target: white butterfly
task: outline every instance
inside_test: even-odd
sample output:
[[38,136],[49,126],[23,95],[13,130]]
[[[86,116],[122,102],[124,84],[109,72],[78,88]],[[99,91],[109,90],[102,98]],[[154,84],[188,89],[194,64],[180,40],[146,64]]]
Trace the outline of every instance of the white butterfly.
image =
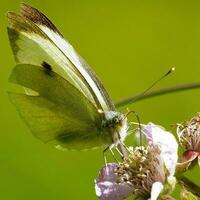
[[17,65],[14,68],[10,77],[10,81],[26,88],[26,94],[13,93],[9,93],[11,100],[34,135],[41,140],[45,142],[54,141],[63,148],[72,149],[83,149],[101,146],[108,146],[122,142],[128,133],[128,128],[126,116],[121,113],[117,112],[114,105],[102,84],[94,72],[80,56],[76,52],[72,46],[65,40],[60,32],[46,16],[36,9],[28,5],[23,3],[21,7],[20,15],[9,11],[7,16],[10,23],[8,30],[10,42]]

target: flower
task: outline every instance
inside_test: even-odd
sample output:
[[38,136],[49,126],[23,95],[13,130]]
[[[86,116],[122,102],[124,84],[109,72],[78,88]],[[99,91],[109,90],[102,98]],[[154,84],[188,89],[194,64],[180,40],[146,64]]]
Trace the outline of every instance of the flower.
[[183,157],[186,161],[183,162],[178,164],[179,167],[183,166],[186,168],[188,168],[191,164],[191,163],[197,159],[200,167],[200,113],[197,113],[197,115],[188,121],[185,122],[181,124],[178,124],[177,129],[177,133],[179,140],[180,145],[185,149],[185,152],[183,153]]
[[177,160],[177,152],[178,146],[174,136],[170,133],[164,130],[160,127],[153,124],[154,123],[149,123],[143,127],[142,131],[146,137],[147,143],[147,147],[142,146],[136,147],[129,147],[129,151],[128,158],[121,163],[111,163],[104,167],[100,172],[99,178],[96,182],[95,187],[97,196],[102,200],[120,200],[124,199],[129,196],[133,195],[146,198],[150,198],[152,200],[156,200],[161,193],[167,194],[171,192],[175,184],[175,180],[174,176]]

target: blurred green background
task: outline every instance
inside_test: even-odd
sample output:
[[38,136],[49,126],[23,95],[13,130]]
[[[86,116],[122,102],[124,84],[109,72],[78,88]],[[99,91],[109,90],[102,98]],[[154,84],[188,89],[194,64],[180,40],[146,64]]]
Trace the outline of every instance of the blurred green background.
[[[172,66],[176,66],[176,72],[161,82],[156,88],[163,87],[189,82],[199,81],[200,77],[200,1],[165,0],[157,1],[146,1],[126,0],[120,1],[84,0],[69,0],[43,1],[31,0],[26,2],[36,7],[47,14],[71,43],[93,68],[100,78],[114,100],[135,94],[142,91],[149,86]],[[81,152],[75,151],[62,152],[49,145],[45,145],[31,135],[28,129],[18,115],[15,109],[8,100],[7,93],[9,86],[7,80],[14,63],[6,31],[7,22],[5,16],[7,10],[19,11],[19,0],[1,0],[0,13],[0,22],[1,26],[0,35],[0,130],[1,137],[0,142],[0,199],[9,200],[30,200],[35,199],[39,200],[96,199],[94,191],[94,179],[103,164],[102,149]],[[171,125],[192,117],[199,109],[200,89],[158,97],[136,103],[128,107],[138,113],[143,123],[151,121],[164,126],[171,131]],[[199,174],[196,179],[198,183]],[[126,107],[122,110],[126,112]],[[200,172],[197,168],[196,173]]]

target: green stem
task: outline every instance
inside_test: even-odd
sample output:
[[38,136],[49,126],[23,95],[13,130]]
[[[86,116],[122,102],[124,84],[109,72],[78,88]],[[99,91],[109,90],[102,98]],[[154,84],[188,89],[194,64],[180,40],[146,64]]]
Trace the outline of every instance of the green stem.
[[134,96],[123,99],[116,102],[115,105],[117,107],[122,107],[135,102],[140,101],[145,99],[150,98],[167,94],[177,92],[193,89],[197,89],[200,88],[200,82],[195,82],[197,83],[191,83],[175,86],[160,89],[147,92],[144,93],[144,92],[138,94]]
[[199,197],[200,197],[200,186],[199,186],[183,175],[181,175],[177,177],[177,179],[179,183],[184,185],[184,187],[185,187],[191,192],[195,195]]

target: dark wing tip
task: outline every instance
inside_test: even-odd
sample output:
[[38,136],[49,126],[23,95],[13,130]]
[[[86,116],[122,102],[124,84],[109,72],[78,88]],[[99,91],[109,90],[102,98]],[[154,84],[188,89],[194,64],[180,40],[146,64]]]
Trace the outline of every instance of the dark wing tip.
[[9,18],[10,13],[12,13],[12,11],[8,11],[5,13],[5,17],[8,18]]
[[28,4],[24,3],[21,3],[21,5],[20,14],[27,19],[38,25],[42,25],[47,27],[55,32],[59,33],[62,37],[62,35],[53,23],[41,12],[37,9],[33,7]]
[[23,2],[20,3],[20,8],[25,7],[34,8],[32,6],[27,3]]
[[34,8],[31,6],[25,3],[21,3],[20,6],[20,14],[24,17],[30,20],[35,23],[39,24],[43,24],[43,19],[42,19],[43,17],[41,13],[35,8]]
[[9,10],[6,14],[7,19],[10,20],[14,18],[17,14],[14,12],[10,11]]
[[18,22],[20,17],[19,14],[18,14],[14,12],[10,11],[6,13],[6,17],[9,23],[10,27],[15,27],[17,23]]

